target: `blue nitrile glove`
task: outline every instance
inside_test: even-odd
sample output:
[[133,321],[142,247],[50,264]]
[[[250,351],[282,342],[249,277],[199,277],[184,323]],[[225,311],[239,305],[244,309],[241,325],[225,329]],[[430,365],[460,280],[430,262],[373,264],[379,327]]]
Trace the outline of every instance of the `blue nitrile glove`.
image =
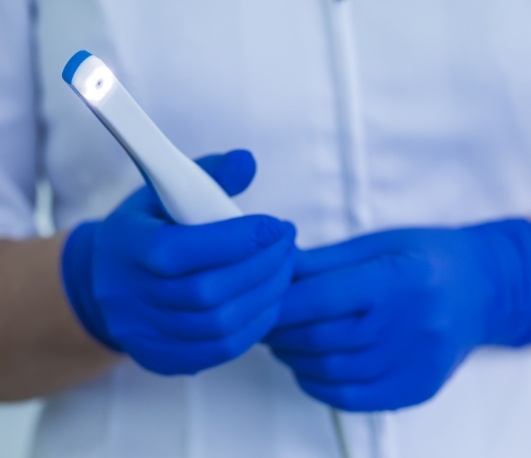
[[410,229],[389,231],[361,237],[341,244],[300,253],[297,263],[296,280],[284,300],[282,314],[275,331],[265,339],[280,360],[290,366],[303,390],[319,400],[341,409],[353,411],[390,410],[421,403],[434,395],[458,366],[476,346],[488,344],[519,346],[531,341],[531,224],[523,220],[509,220],[458,229]]
[[[291,282],[294,259],[294,226],[268,216],[248,216],[211,224],[192,226],[177,225],[168,221],[158,199],[149,188],[143,187],[126,200],[104,220],[80,225],[70,234],[65,245],[62,261],[64,285],[74,311],[90,334],[109,347],[128,354],[143,367],[160,374],[191,374],[236,358],[262,339],[273,327],[278,318],[281,298]],[[199,163],[231,194],[242,191],[254,176],[254,161],[248,152],[237,152],[206,158]]]

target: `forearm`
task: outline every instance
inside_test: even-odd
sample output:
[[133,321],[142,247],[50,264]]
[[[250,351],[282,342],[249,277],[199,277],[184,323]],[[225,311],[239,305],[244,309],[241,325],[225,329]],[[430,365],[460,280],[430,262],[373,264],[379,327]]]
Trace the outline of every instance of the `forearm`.
[[102,373],[117,361],[118,357],[91,338],[80,325],[67,303],[61,283],[59,262],[64,236],[59,235],[49,239],[35,239],[24,241],[0,240],[0,401],[19,400],[49,394],[69,387]]

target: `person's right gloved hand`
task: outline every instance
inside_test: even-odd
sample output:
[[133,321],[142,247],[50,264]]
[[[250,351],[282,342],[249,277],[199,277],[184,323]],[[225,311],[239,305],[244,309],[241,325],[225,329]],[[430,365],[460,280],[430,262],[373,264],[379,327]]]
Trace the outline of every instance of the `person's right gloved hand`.
[[[280,301],[291,280],[295,249],[294,242],[295,230],[291,224],[268,216],[247,216],[210,224],[193,226],[176,225],[168,220],[155,194],[146,186],[132,195],[104,220],[80,224],[68,237],[63,251],[62,268],[64,286],[74,312],[90,334],[108,347],[127,354],[146,369],[165,375],[192,374],[236,358],[262,339],[275,325],[279,313]],[[231,195],[247,187],[254,175],[254,161],[249,153],[238,151],[222,156],[210,156],[199,162]]]

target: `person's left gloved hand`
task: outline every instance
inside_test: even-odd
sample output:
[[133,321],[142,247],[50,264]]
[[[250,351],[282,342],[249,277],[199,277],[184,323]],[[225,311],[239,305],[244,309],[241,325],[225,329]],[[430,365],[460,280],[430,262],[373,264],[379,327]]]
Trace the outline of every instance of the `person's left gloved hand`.
[[315,398],[338,408],[353,411],[389,410],[417,404],[433,396],[470,352],[479,345],[490,344],[517,346],[531,341],[531,224],[523,220],[509,220],[459,229],[413,229],[388,231],[362,237],[341,244],[299,253],[298,275],[284,301],[282,315],[276,329],[266,340],[276,356],[293,370],[302,389]]

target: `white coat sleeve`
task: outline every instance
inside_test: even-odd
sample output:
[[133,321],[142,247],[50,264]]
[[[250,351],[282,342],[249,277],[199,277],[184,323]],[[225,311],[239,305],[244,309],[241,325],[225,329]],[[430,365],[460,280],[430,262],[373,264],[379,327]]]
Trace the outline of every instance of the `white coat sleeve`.
[[34,65],[32,61],[32,22],[30,0],[0,0],[0,238],[25,238],[35,234],[34,211],[37,170],[37,120],[35,102]]

